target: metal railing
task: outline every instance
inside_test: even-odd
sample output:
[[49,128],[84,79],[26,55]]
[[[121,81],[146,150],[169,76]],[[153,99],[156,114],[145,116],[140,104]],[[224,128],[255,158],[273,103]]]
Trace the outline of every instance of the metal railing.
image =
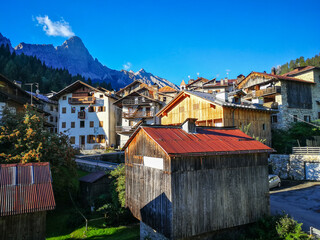
[[91,97],[77,98],[71,97],[73,98],[68,98],[68,103],[71,104],[94,104],[96,99],[94,98],[96,97]]
[[246,96],[247,98],[258,97],[259,97],[272,94],[280,94],[281,92],[281,88],[280,86],[277,86],[269,88],[253,91],[255,92],[249,92]]
[[148,99],[142,99],[144,98],[140,99],[141,98],[137,99],[124,99],[122,102],[123,105],[136,105],[147,104],[152,103],[152,101]]
[[127,113],[123,112],[122,115],[123,118],[138,118],[149,117],[153,117],[155,114],[152,112],[139,111],[137,112]]
[[320,155],[320,147],[293,147],[292,149],[292,153],[298,155]]
[[116,132],[130,132],[134,131],[135,127],[136,126],[116,126]]

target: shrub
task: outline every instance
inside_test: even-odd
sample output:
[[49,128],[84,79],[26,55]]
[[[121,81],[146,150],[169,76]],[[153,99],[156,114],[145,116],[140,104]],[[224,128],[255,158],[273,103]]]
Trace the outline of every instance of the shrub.
[[301,230],[302,223],[299,224],[298,222],[291,218],[287,215],[285,215],[278,221],[276,226],[276,230],[278,234],[281,239],[292,240],[299,240],[312,239],[304,232]]

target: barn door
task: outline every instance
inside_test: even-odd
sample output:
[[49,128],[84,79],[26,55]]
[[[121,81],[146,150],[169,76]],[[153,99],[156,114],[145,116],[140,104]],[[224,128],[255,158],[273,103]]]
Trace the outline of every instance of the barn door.
[[307,180],[315,180],[320,181],[320,163],[305,163],[306,179]]

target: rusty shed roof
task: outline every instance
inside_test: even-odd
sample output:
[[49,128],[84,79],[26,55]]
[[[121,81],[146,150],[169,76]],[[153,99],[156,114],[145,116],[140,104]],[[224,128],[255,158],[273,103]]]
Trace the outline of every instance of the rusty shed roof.
[[131,137],[125,145],[123,149],[127,147],[138,132],[139,131],[143,131],[152,139],[169,155],[216,155],[235,154],[248,153],[269,152],[273,152],[274,150],[260,142],[255,140],[244,133],[241,130],[233,128],[222,128],[196,127],[196,133],[188,133],[179,127],[165,126],[145,126],[139,128]]
[[55,201],[52,186],[51,172],[50,171],[49,163],[29,163],[25,164],[0,164],[0,216],[14,215],[42,211],[51,210],[55,208]]
[[79,181],[90,183],[92,183],[106,176],[106,172],[104,171],[101,171],[97,172],[91,173],[87,175],[80,178]]

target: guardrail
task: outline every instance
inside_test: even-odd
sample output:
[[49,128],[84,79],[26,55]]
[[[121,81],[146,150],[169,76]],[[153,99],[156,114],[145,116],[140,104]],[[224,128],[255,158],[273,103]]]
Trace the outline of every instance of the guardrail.
[[134,130],[134,126],[116,126],[116,132],[130,132]]
[[298,155],[320,155],[320,147],[293,147],[292,149],[292,153]]
[[149,117],[153,117],[155,114],[152,112],[139,111],[137,112],[129,113],[123,112],[122,115],[123,118],[136,118]]
[[310,227],[310,235],[314,236],[315,237],[320,238],[320,230],[313,227]]

